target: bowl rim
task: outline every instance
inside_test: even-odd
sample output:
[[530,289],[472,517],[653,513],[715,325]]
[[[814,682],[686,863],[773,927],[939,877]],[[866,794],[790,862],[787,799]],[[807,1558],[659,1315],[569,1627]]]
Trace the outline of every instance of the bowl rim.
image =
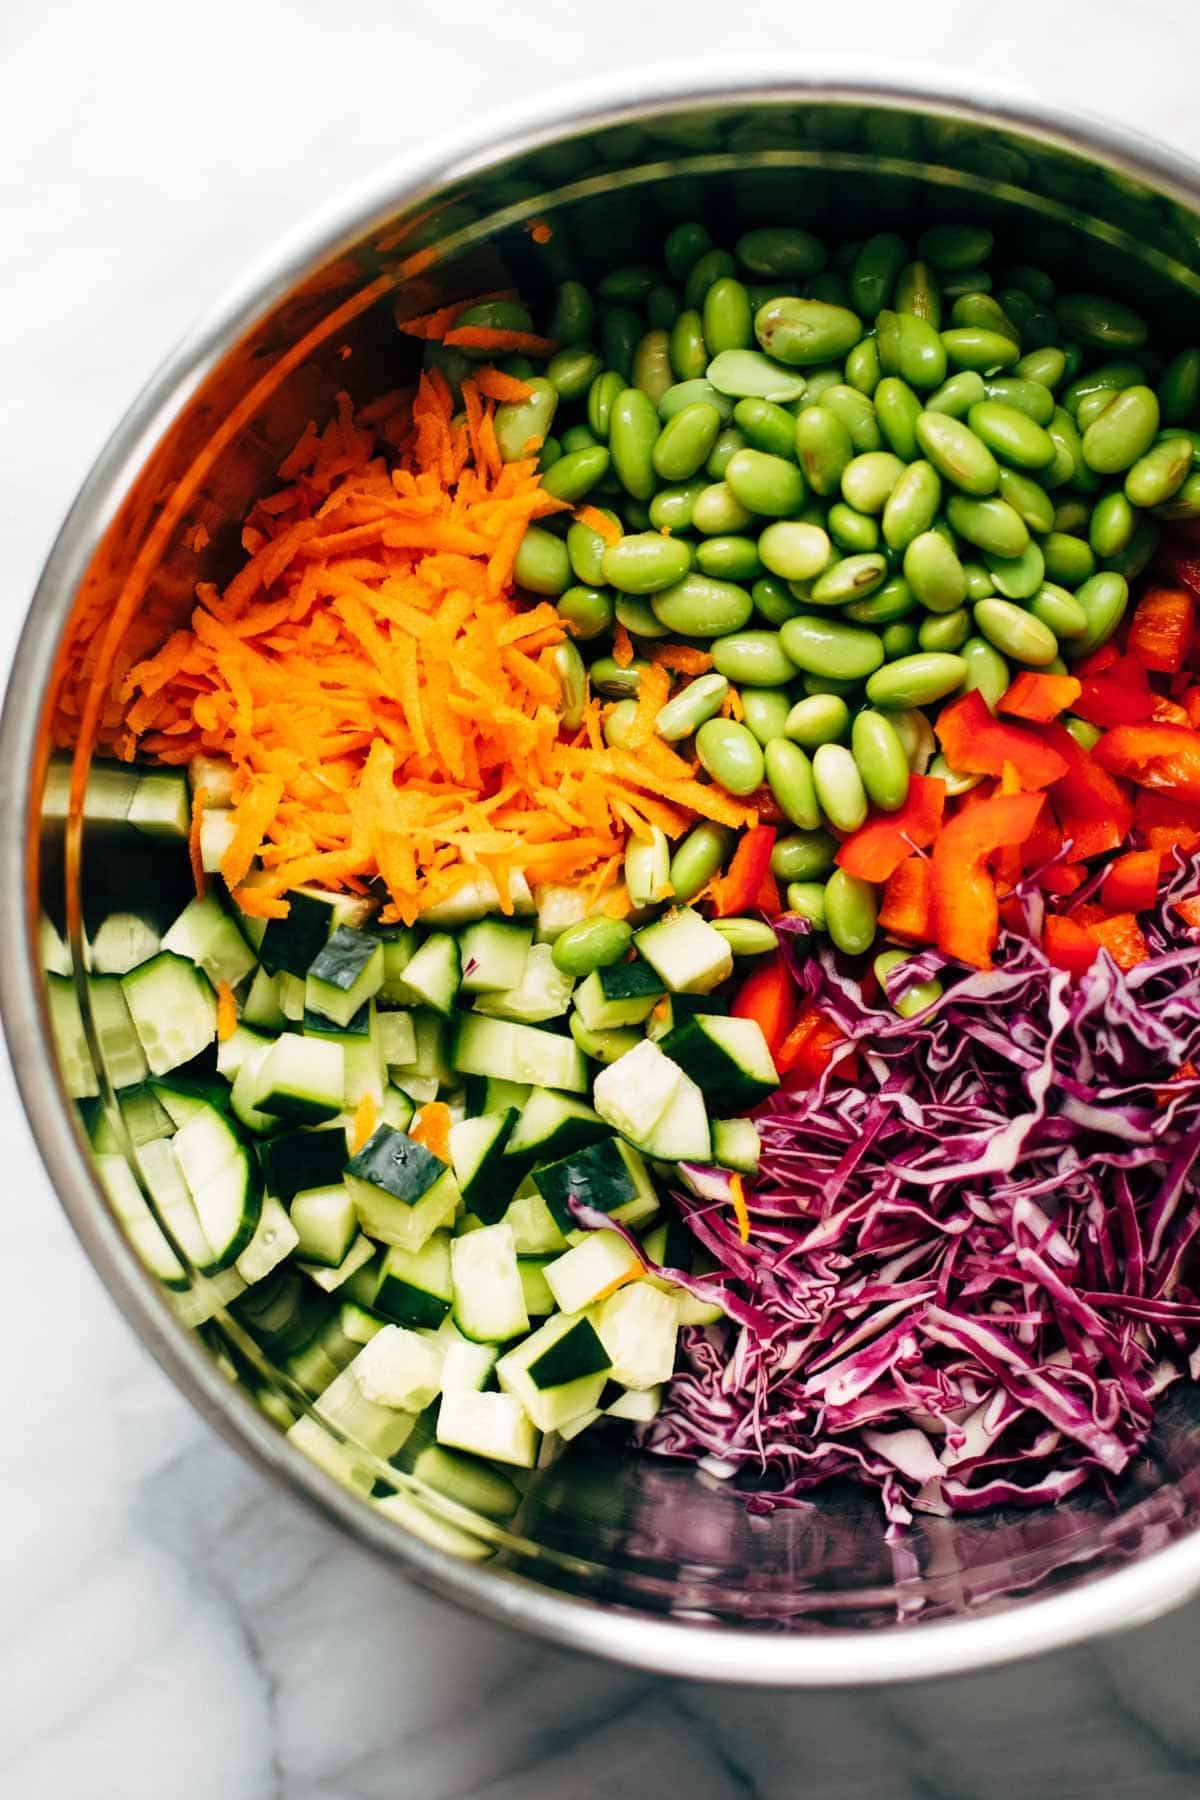
[[1081,154],[1200,212],[1200,165],[1121,125],[978,82],[972,74],[889,66],[885,74],[857,63],[827,62],[803,70],[744,60],[643,68],[631,81],[624,70],[560,87],[549,104],[538,98],[488,113],[475,124],[394,159],[316,212],[265,254],[203,317],[143,388],[101,451],[65,518],[35,589],[13,660],[0,727],[0,933],[28,953],[0,959],[0,1010],[18,1086],[42,1161],[77,1237],[123,1314],[176,1385],[237,1451],[363,1545],[425,1587],[476,1614],[568,1647],[656,1673],[736,1685],[808,1688],[893,1683],[983,1669],[1151,1620],[1200,1590],[1200,1532],[1060,1593],[1015,1600],[1002,1610],[903,1629],[812,1629],[790,1634],[657,1618],[544,1587],[526,1576],[463,1560],[398,1529],[292,1447],[245,1395],[229,1384],[194,1333],[180,1323],[133,1255],[105,1204],[53,1057],[35,946],[36,901],[26,882],[39,714],[62,624],[89,562],[151,450],[229,346],[286,295],[302,275],[333,256],[397,210],[504,159],[585,132],[706,105],[821,102],[921,111],[971,124],[1017,131],[1032,141]]

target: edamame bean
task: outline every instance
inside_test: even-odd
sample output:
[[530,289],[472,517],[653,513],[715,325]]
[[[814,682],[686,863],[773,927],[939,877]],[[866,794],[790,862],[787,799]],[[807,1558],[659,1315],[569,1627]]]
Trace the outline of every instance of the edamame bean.
[[702,312],[704,336],[711,355],[715,357],[723,352],[750,348],[754,341],[753,322],[749,297],[745,285],[731,275],[717,280],[709,288],[703,299]]
[[[956,296],[950,311],[950,323],[952,327],[973,326],[981,330],[992,332],[1020,348],[1021,332],[1011,316],[994,296],[981,288],[972,288]],[[1027,304],[1024,294],[1017,295],[1018,309],[1029,319],[1035,309]]]
[[758,553],[765,567],[773,573],[788,580],[806,581],[816,578],[828,565],[832,553],[828,533],[819,526],[788,520],[778,520],[767,526],[758,538]]
[[1019,556],[1012,558],[1001,558],[984,551],[984,559],[998,594],[1010,600],[1028,599],[1038,592],[1045,578],[1045,560],[1043,551],[1036,542],[1030,541]]
[[597,448],[598,441],[585,423],[579,423],[564,429],[559,439],[563,454],[572,454],[579,450]]
[[606,368],[619,372],[628,384],[632,384],[635,351],[642,332],[642,317],[635,307],[618,303],[602,310],[600,324],[600,342]]
[[816,830],[821,823],[813,770],[805,751],[782,735],[767,741],[763,754],[766,778],[776,802],[792,824],[804,830]]
[[1169,520],[1192,520],[1200,518],[1200,470],[1187,477],[1175,494],[1158,508],[1159,517]]
[[678,384],[704,378],[709,359],[708,348],[704,338],[701,314],[694,309],[683,309],[678,315],[670,329],[668,352],[671,368]]
[[850,296],[857,311],[864,317],[873,318],[890,300],[899,272],[905,263],[907,252],[903,239],[892,233],[880,233],[869,238],[859,247],[849,274]]
[[635,387],[626,387],[615,400],[610,417],[609,444],[613,468],[626,491],[636,499],[644,502],[650,499],[656,487],[653,453],[661,428],[655,406],[645,393]]
[[586,345],[591,338],[595,315],[594,302],[588,289],[578,281],[568,280],[559,285],[548,323],[548,334],[565,348]]
[[556,968],[566,975],[583,978],[600,968],[613,965],[625,957],[632,941],[632,929],[627,921],[597,916],[579,920],[565,927],[552,944],[551,958]]
[[677,290],[667,284],[657,283],[645,297],[644,308],[648,324],[654,329],[661,329],[670,332],[681,311],[681,301]]
[[835,946],[845,954],[858,956],[868,950],[875,937],[877,921],[877,905],[876,890],[871,884],[848,874],[842,869],[835,869],[825,887],[826,929]]
[[1105,559],[1117,556],[1128,547],[1136,526],[1136,514],[1123,490],[1115,490],[1103,496],[1094,506],[1089,527],[1089,545],[1098,558]]
[[[598,588],[602,583],[602,558],[608,546],[605,538],[592,527],[580,521],[574,521],[567,532],[566,545],[571,567],[578,581],[588,588]],[[605,518],[613,525],[619,526],[619,521],[614,513],[606,509],[601,509]]]
[[753,521],[753,513],[740,502],[726,482],[718,480],[708,484],[697,497],[692,510],[692,528],[706,535],[727,535],[745,530]]
[[997,598],[978,602],[974,608],[974,621],[979,632],[1002,654],[1036,668],[1044,668],[1058,656],[1058,644],[1054,633],[1031,613],[1007,600]]
[[1084,656],[1101,647],[1115,632],[1125,612],[1129,597],[1129,583],[1123,576],[1115,572],[1102,572],[1092,576],[1079,587],[1074,596],[1087,617],[1087,631],[1071,641],[1072,656]]
[[1132,505],[1142,508],[1156,507],[1165,504],[1179,491],[1190,474],[1194,457],[1194,448],[1191,438],[1182,435],[1162,437],[1129,469],[1124,486],[1125,496]]
[[956,798],[969,792],[980,785],[984,778],[980,773],[967,773],[952,769],[944,755],[939,753],[931,762],[928,772],[930,776],[943,782],[947,798]]
[[1066,730],[1085,751],[1091,751],[1103,734],[1102,729],[1088,721],[1069,715],[1064,721]]
[[873,967],[876,977],[897,1014],[903,1018],[911,1018],[924,1011],[943,995],[944,990],[941,983],[935,978],[909,984],[898,998],[891,1000],[887,979],[892,972],[911,960],[911,953],[894,950],[882,953],[874,959]]
[[747,630],[717,639],[712,646],[714,666],[719,673],[740,686],[772,688],[783,686],[795,677],[798,669],[784,651],[779,633],[760,630]]
[[1178,352],[1168,365],[1160,380],[1158,394],[1162,419],[1166,425],[1186,424],[1200,409],[1200,348],[1188,348]]
[[805,477],[815,494],[829,496],[839,490],[843,471],[853,458],[854,450],[849,429],[832,409],[819,405],[806,408],[796,416],[794,437],[796,454]]
[[1010,685],[1010,671],[1007,663],[996,648],[982,636],[969,636],[961,647],[960,654],[966,667],[963,683],[964,692],[979,691],[992,712]]
[[610,655],[594,660],[589,669],[592,687],[604,695],[617,698],[636,697],[640,689],[641,677],[649,665],[643,660],[637,658],[629,665],[618,664]]
[[881,368],[891,375],[901,377],[911,388],[924,391],[938,388],[945,379],[947,365],[945,348],[934,325],[921,317],[908,313],[886,310],[879,315],[877,335]]
[[732,846],[734,834],[725,827],[702,821],[677,846],[669,866],[669,879],[675,901],[685,905],[703,890],[724,865]]
[[1056,453],[1054,442],[1045,430],[1018,408],[993,400],[982,400],[971,407],[968,416],[969,426],[999,459],[1018,469],[1044,470],[1054,462]]
[[868,396],[873,394],[879,383],[882,373],[877,344],[873,337],[865,337],[848,354],[845,364],[846,384]]
[[1129,308],[1110,298],[1083,293],[1060,296],[1054,309],[1063,335],[1083,345],[1102,350],[1122,350],[1138,348],[1147,341],[1148,329],[1144,320]]
[[874,709],[864,709],[854,717],[850,748],[869,800],[883,811],[894,812],[903,805],[908,793],[910,771],[904,747],[890,719]]
[[526,530],[516,554],[514,565],[514,577],[517,585],[532,593],[549,596],[560,596],[570,585],[572,572],[565,541],[542,527],[530,524]]
[[763,573],[763,566],[755,539],[738,535],[724,535],[704,538],[695,548],[694,555],[696,565],[703,573],[740,583],[751,583]]
[[711,483],[722,482],[729,463],[739,450],[747,448],[747,441],[741,431],[731,426],[727,426],[722,429],[716,440],[705,464],[705,471]]
[[970,602],[992,596],[996,590],[989,571],[980,563],[964,561],[963,567],[967,582],[967,598]]
[[844,700],[834,695],[814,695],[795,702],[786,715],[784,733],[806,751],[814,750],[824,743],[841,741],[846,735],[850,721],[849,710]]
[[625,389],[625,384],[621,375],[614,370],[608,370],[594,380],[588,392],[586,411],[588,426],[598,441],[608,441],[612,414],[616,402]]
[[866,597],[883,583],[888,573],[886,557],[872,553],[848,556],[833,564],[812,583],[811,598],[817,605],[841,605]]
[[1034,423],[1044,428],[1048,427],[1056,410],[1053,394],[1041,384],[1012,376],[992,376],[984,380],[985,399],[989,402],[1005,406],[1027,417]]
[[610,452],[604,445],[595,445],[590,447],[559,455],[542,478],[542,489],[556,498],[574,504],[583,499],[607,474],[610,464]]
[[910,543],[933,525],[941,503],[942,485],[938,473],[928,461],[918,460],[910,463],[893,486],[883,509],[882,527],[884,538],[893,551],[904,551]]
[[918,253],[938,270],[955,271],[985,263],[991,254],[994,240],[992,232],[984,226],[954,224],[929,227],[918,240]]
[[899,575],[890,578],[865,600],[853,602],[844,607],[844,616],[857,624],[874,626],[887,625],[906,617],[916,610],[917,601],[904,577]]
[[736,451],[725,471],[724,480],[739,502],[752,513],[773,518],[786,518],[798,511],[805,501],[804,477],[795,463],[751,448]]
[[904,750],[910,773],[924,773],[936,749],[936,742],[931,725],[925,713],[918,709],[903,709],[889,712],[890,719]]
[[894,293],[894,306],[897,314],[912,316],[936,330],[940,327],[942,315],[940,287],[935,275],[925,262],[917,259],[904,266],[897,276]]
[[1020,346],[1014,340],[994,329],[970,325],[953,327],[940,334],[947,361],[955,367],[985,373],[1012,366],[1020,359]]
[[915,429],[918,443],[925,456],[943,477],[967,493],[981,497],[996,491],[999,479],[999,469],[992,452],[968,426],[947,415],[925,412],[918,418]]
[[561,348],[547,365],[546,378],[555,389],[560,400],[574,401],[585,396],[593,380],[604,370],[601,358],[592,346],[585,343]]
[[1046,574],[1052,580],[1069,589],[1075,589],[1095,572],[1095,557],[1088,543],[1075,535],[1054,531],[1041,540]]
[[814,880],[825,875],[833,867],[838,843],[827,831],[819,829],[792,834],[777,840],[771,858],[771,870],[777,880],[785,882]]
[[[882,448],[882,440],[874,405],[872,400],[844,383],[837,382],[823,389],[820,403],[839,418],[849,432],[853,451],[858,454]],[[810,379],[809,390],[815,384]]]
[[1084,635],[1088,628],[1087,616],[1075,597],[1060,586],[1052,582],[1046,582],[1029,602],[1029,611],[1059,639],[1073,640]]
[[878,669],[868,680],[866,686],[867,699],[873,705],[891,710],[923,707],[943,698],[961,685],[966,673],[966,666],[961,655],[948,653],[918,653],[901,658]]
[[796,880],[788,884],[786,895],[788,910],[808,920],[816,931],[822,932],[826,931],[826,906],[825,902],[826,884],[819,880]]
[[911,618],[898,619],[882,627],[881,637],[887,661],[899,660],[916,652],[918,645],[919,628]]
[[706,721],[719,713],[729,686],[725,677],[718,673],[709,672],[693,680],[662,707],[656,716],[654,728],[658,736],[669,742],[677,742],[691,735]]
[[694,479],[687,483],[659,489],[650,502],[648,509],[650,525],[656,530],[674,533],[686,531],[691,527],[695,503],[708,484],[706,480]]
[[999,483],[1000,498],[1009,504],[1022,520],[1029,532],[1047,533],[1054,528],[1054,504],[1046,490],[1031,478],[1001,465]]
[[558,403],[558,391],[545,377],[535,376],[528,382],[529,396],[521,401],[504,403],[497,407],[494,420],[497,443],[503,462],[514,461],[531,454],[531,446],[540,446],[548,436]]
[[576,640],[586,641],[598,637],[611,628],[614,617],[614,597],[603,589],[576,585],[568,588],[558,599],[556,609],[561,619],[567,624]]
[[702,766],[714,781],[735,796],[745,796],[761,785],[764,777],[764,754],[753,734],[742,725],[730,719],[712,718],[699,727],[695,739],[696,751]]
[[727,942],[735,958],[761,955],[778,948],[778,938],[772,926],[762,919],[733,917],[713,920],[713,927]]
[[827,616],[807,614],[788,621],[780,629],[780,640],[785,653],[796,667],[812,675],[837,681],[860,681],[879,668],[883,660],[883,646],[877,633]]
[[649,265],[625,265],[610,270],[601,277],[597,285],[597,294],[602,301],[638,304],[643,300],[656,280],[656,270]]
[[[836,830],[853,832],[865,821],[868,809],[867,794],[852,751],[844,745],[828,743],[818,747],[811,762],[816,796],[821,810]],[[802,756],[798,746],[791,746]]]
[[1088,467],[1098,474],[1114,474],[1131,468],[1150,448],[1159,426],[1159,409],[1157,397],[1152,388],[1139,385],[1125,389],[1109,402],[1097,419],[1087,427],[1083,439],[1083,456]]
[[788,693],[780,689],[746,687],[741,695],[742,721],[764,747],[774,738],[784,736],[786,723],[791,706]]
[[755,582],[752,591],[753,606],[769,624],[778,626],[804,610],[804,604],[795,598],[785,580],[772,577],[764,577]]
[[944,537],[934,530],[919,534],[907,547],[904,553],[903,570],[905,579],[914,596],[931,611],[944,613],[956,610],[966,598],[966,578],[961,561]]
[[921,401],[909,385],[897,377],[886,377],[880,381],[873,396],[879,429],[891,450],[905,462],[912,462],[917,456],[916,423],[922,409]]
[[977,371],[963,370],[951,377],[927,399],[925,410],[958,418],[965,418],[972,406],[986,399],[986,389],[981,375]]
[[806,392],[806,378],[759,351],[747,348],[728,348],[713,356],[706,369],[706,379],[723,394],[736,400],[758,398],[783,405],[796,401]]
[[1090,521],[1091,507],[1085,500],[1075,497],[1069,497],[1058,502],[1055,507],[1052,530],[1059,533],[1080,537],[1085,535]]
[[723,426],[733,418],[734,402],[705,379],[697,378],[677,382],[664,393],[658,404],[658,416],[663,425],[686,407],[701,402],[715,406],[720,414]]
[[702,468],[721,430],[721,417],[716,407],[704,402],[698,402],[675,413],[664,426],[653,444],[651,458],[654,471],[665,482],[684,482]]
[[[533,330],[533,320],[528,308],[518,300],[492,300],[479,302],[465,309],[455,322],[461,327],[480,326],[486,329],[514,330],[527,333]],[[487,360],[491,354],[487,349],[472,349],[465,352],[472,361]]]
[[854,457],[842,472],[841,490],[846,502],[858,512],[866,514],[881,513],[898,482],[905,473],[905,464],[890,451],[873,451]]
[[651,597],[651,605],[656,617],[671,631],[686,637],[708,639],[740,630],[750,618],[753,606],[750,594],[740,586],[691,571],[672,587],[660,591]]
[[635,698],[624,698],[608,708],[603,721],[603,733],[607,746],[619,748],[629,748],[631,744],[631,734],[638,716],[638,704]]
[[858,555],[871,553],[879,549],[881,538],[880,527],[875,518],[856,510],[840,500],[831,507],[825,521],[829,535],[842,553]]
[[918,629],[918,646],[921,651],[956,652],[960,650],[971,634],[971,618],[966,608],[962,607],[950,613],[926,615]]
[[560,692],[558,710],[561,725],[568,731],[577,731],[583,721],[587,697],[587,677],[583,662],[574,642],[566,641],[553,646],[549,652],[550,665],[559,682]]
[[986,553],[1005,558],[1019,557],[1030,543],[1029,532],[1019,513],[998,495],[980,499],[964,494],[950,496],[947,506],[947,518],[952,528],[959,536]]
[[1048,345],[1029,352],[1014,366],[1013,375],[1016,379],[1033,382],[1052,390],[1060,384],[1065,376],[1067,363],[1065,353],[1055,345]]
[[658,639],[668,635],[666,629],[655,617],[646,599],[636,597],[628,593],[618,593],[615,602],[615,619],[633,635],[649,639]]
[[862,336],[862,322],[858,316],[847,308],[820,300],[783,296],[760,307],[754,318],[754,328],[759,344],[768,355],[790,367],[815,365],[844,357]]
[[734,410],[734,423],[751,447],[790,460],[795,460],[795,416],[784,407],[762,398],[745,398],[738,401]]
[[1055,447],[1055,461],[1041,474],[1045,485],[1051,492],[1069,482],[1085,485],[1095,481],[1083,462],[1082,441],[1073,418],[1063,408],[1056,408],[1046,429]]
[[668,270],[677,281],[685,280],[698,259],[712,247],[712,238],[707,228],[699,222],[687,221],[674,226],[664,242],[663,257]]
[[826,266],[827,254],[824,244],[815,236],[799,227],[770,226],[754,228],[739,238],[735,247],[738,260],[750,273],[767,278],[781,277],[803,280],[819,273]]

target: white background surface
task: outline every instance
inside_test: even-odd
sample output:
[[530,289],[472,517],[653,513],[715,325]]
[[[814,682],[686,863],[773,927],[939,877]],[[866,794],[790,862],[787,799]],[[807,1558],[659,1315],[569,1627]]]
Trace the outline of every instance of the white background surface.
[[[1193,1610],[1123,1640],[988,1677],[890,1695],[766,1696],[690,1688],[596,1667],[474,1623],[413,1592],[265,1486],[201,1425],[132,1339],[60,1218],[4,1070],[0,1095],[6,1388],[0,1469],[0,1793],[18,1800],[350,1800],[378,1796],[542,1800],[686,1790],[693,1800],[749,1795],[855,1800],[1114,1794],[1163,1800],[1200,1793],[1200,1717],[1194,1700],[1200,1612]],[[829,4],[680,0],[389,0],[214,0],[188,9],[153,0],[2,0],[0,26],[0,510],[3,526],[0,655],[6,667],[37,570],[70,497],[122,409],[181,332],[273,240],[331,194],[390,156],[486,111],[605,69],[644,69],[679,54],[809,61],[860,55],[882,72],[901,61],[932,78],[939,69],[1116,118],[1200,157],[1200,9],[1193,0],[1030,0]]]

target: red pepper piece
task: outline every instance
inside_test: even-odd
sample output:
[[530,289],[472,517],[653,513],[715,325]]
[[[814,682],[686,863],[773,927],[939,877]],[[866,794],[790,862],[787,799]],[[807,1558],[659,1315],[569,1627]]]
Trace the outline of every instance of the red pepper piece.
[[779,916],[783,909],[779,887],[769,868],[761,883],[753,903],[755,909],[764,913],[769,920]]
[[909,943],[929,943],[932,939],[932,865],[928,858],[911,854],[897,865],[888,879],[878,917],[879,926],[892,936]]
[[1044,871],[1039,884],[1045,892],[1063,897],[1068,897],[1077,891],[1087,877],[1087,870],[1082,864],[1058,864]]
[[791,1078],[788,1085],[805,1087],[814,1085],[831,1062],[835,1049],[844,1039],[840,1029],[816,1008],[807,1007],[780,1045],[776,1055],[776,1064],[781,1075]]
[[1041,794],[997,795],[969,810],[960,812],[944,826],[933,847],[932,909],[937,943],[947,955],[982,968],[989,968],[999,928],[999,910],[995,885],[986,860],[1001,848],[1023,844],[1033,830],[1044,801]]
[[1187,925],[1194,928],[1200,929],[1200,895],[1194,895],[1176,903],[1174,909]]
[[1181,548],[1166,553],[1164,559],[1173,579],[1200,598],[1200,552],[1195,552]]
[[1062,725],[1052,724],[1041,727],[1039,732],[1064,760],[1068,769],[1051,789],[1051,800],[1061,828],[1064,842],[1070,843],[1073,860],[1083,860],[1118,848],[1124,843],[1132,822],[1132,807],[1115,780],[1075,740]]
[[1089,930],[1064,915],[1049,914],[1044,921],[1042,947],[1048,961],[1055,966],[1077,977],[1087,972],[1099,951],[1099,946]]
[[1141,722],[1152,717],[1157,697],[1149,685],[1144,665],[1136,656],[1128,655],[1117,659],[1104,670],[1084,676],[1080,694],[1073,707],[1075,714],[1091,723],[1104,727]]
[[1120,659],[1120,652],[1115,643],[1110,641],[1076,662],[1074,666],[1074,673],[1081,679],[1101,672],[1109,668]]
[[1150,671],[1175,674],[1184,664],[1192,646],[1195,624],[1196,601],[1192,593],[1182,588],[1150,587],[1141,597],[1132,618],[1129,634],[1129,647]]
[[1114,860],[1105,876],[1100,893],[1101,902],[1111,913],[1143,912],[1153,906],[1156,897],[1162,858],[1156,849],[1128,852]]
[[1008,715],[1039,723],[1050,722],[1062,711],[1071,709],[1081,690],[1081,683],[1074,677],[1023,671],[1000,699],[997,710]]
[[1121,912],[1089,924],[1087,929],[1101,947],[1107,950],[1119,968],[1127,971],[1149,957],[1149,950],[1135,915],[1130,912]]
[[880,882],[888,880],[897,867],[915,850],[928,847],[934,840],[941,825],[945,802],[945,783],[937,778],[911,775],[905,804],[894,813],[878,813],[843,842],[836,858],[838,865],[850,874],[867,881]]
[[733,1000],[731,1011],[735,1016],[755,1020],[760,1026],[773,1056],[786,1037],[793,1021],[795,1010],[792,981],[781,953],[775,952],[764,960],[744,981]]
[[1003,776],[1005,764],[1010,764],[1024,790],[1042,790],[1067,772],[1063,758],[1028,727],[1009,724],[993,718],[982,695],[975,689],[942,710],[935,728],[950,767],[958,772]]
[[1169,792],[1200,806],[1200,731],[1179,725],[1151,721],[1143,724],[1117,726],[1100,739],[1092,751],[1093,760],[1100,768],[1125,777],[1144,787]]
[[758,893],[770,869],[770,861],[776,838],[776,830],[772,825],[753,827],[743,833],[726,873],[712,882],[710,891],[717,917],[730,917],[744,912],[755,905]]

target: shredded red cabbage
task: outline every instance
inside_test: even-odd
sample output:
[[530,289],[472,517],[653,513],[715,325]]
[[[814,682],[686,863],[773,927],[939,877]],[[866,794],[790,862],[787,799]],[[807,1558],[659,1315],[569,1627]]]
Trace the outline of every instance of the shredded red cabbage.
[[1144,928],[1151,958],[1124,974],[1105,952],[1075,985],[1040,950],[1041,898],[1025,895],[1028,936],[1003,933],[992,972],[979,973],[925,951],[888,976],[890,997],[936,973],[947,987],[943,998],[911,1020],[864,998],[861,983],[797,920],[780,922],[800,992],[838,1025],[859,1059],[853,1084],[837,1078],[835,1065],[812,1090],[776,1097],[758,1116],[765,1153],[748,1201],[754,1225],[749,1243],[740,1242],[722,1171],[693,1171],[694,1192],[677,1195],[684,1217],[725,1276],[730,1322],[683,1332],[681,1362],[660,1414],[641,1435],[650,1451],[699,1458],[783,1504],[832,1477],[849,1476],[878,1487],[892,1527],[908,1524],[912,1508],[943,1513],[1055,1501],[1095,1476],[1115,1478],[1148,1443],[1156,1397],[1175,1379],[1200,1376],[1200,1172],[1200,1079],[1177,1072],[1200,1059],[1200,934],[1183,923],[1171,904],[1197,888],[1196,860],[1175,872]]

